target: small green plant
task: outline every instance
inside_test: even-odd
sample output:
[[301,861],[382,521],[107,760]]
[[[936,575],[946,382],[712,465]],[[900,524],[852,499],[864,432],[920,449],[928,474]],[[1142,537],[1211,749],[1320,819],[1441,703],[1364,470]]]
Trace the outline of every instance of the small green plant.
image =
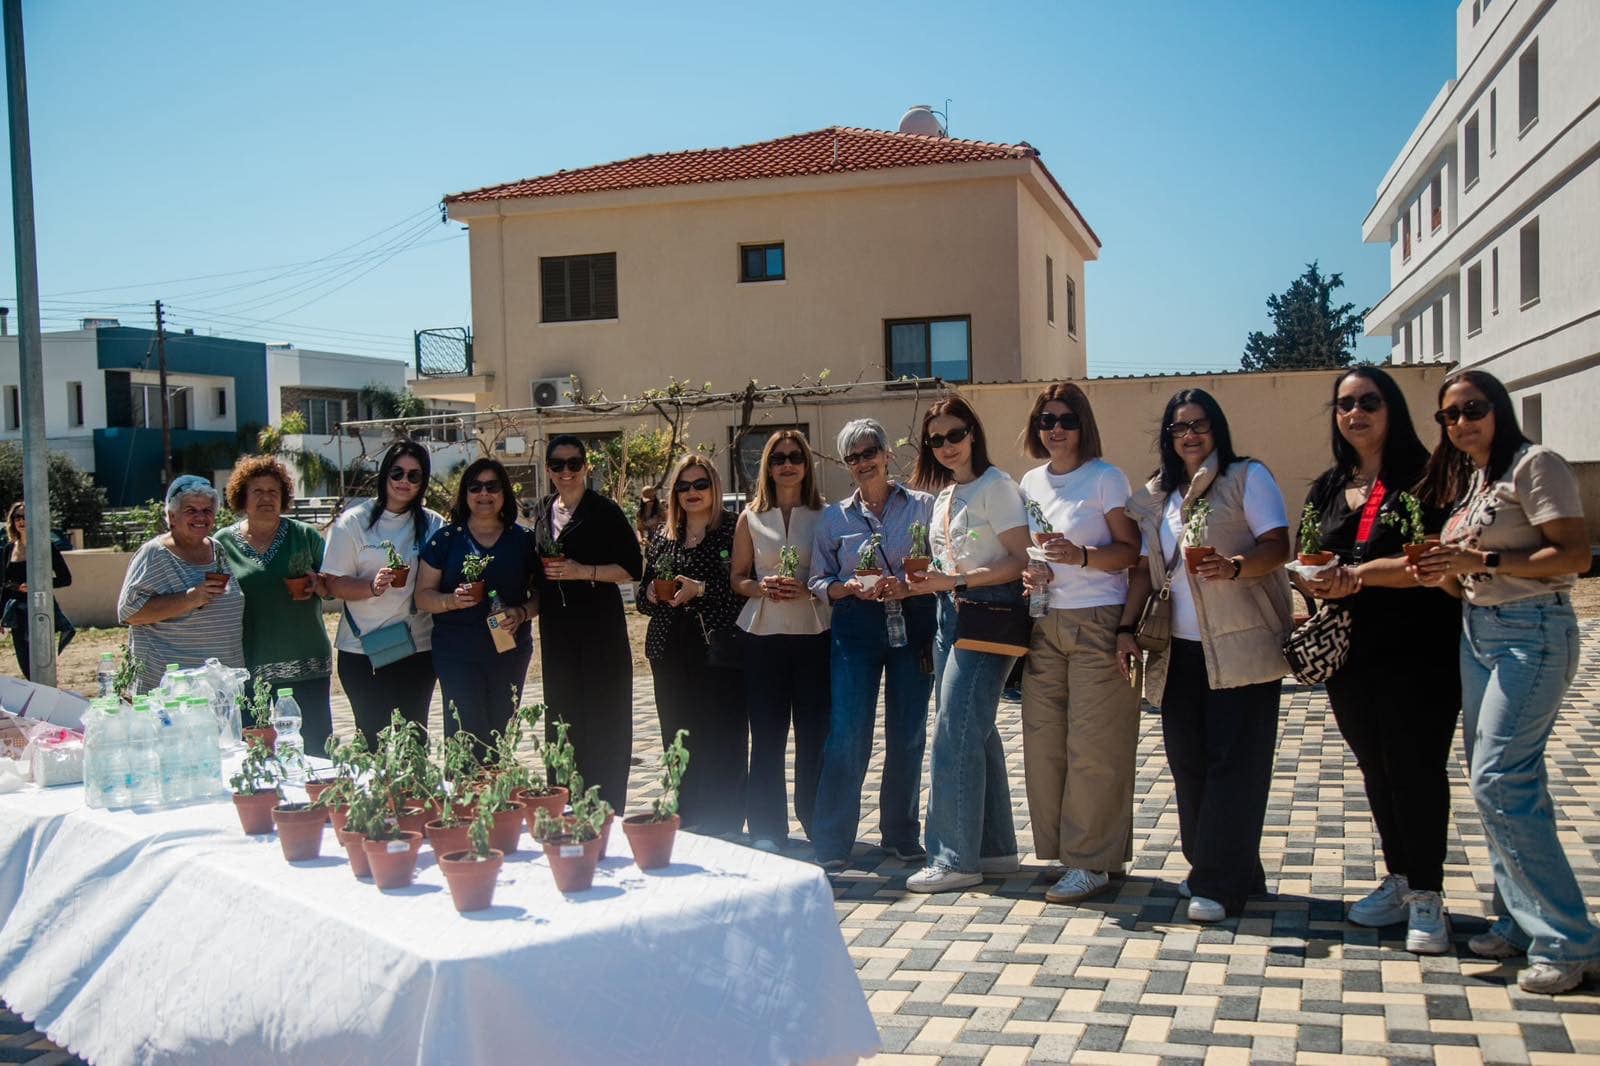
[[1394,509],[1385,509],[1380,515],[1380,521],[1384,524],[1396,528],[1406,544],[1422,544],[1426,536],[1424,513],[1420,501],[1411,494],[1403,491],[1396,494]]
[[470,855],[474,861],[485,861],[491,857],[490,836],[493,825],[493,813],[484,808],[480,808],[469,829]]
[[570,725],[563,719],[556,719],[554,729],[554,737],[543,746],[541,756],[545,766],[547,783],[552,786],[568,786],[572,778],[576,775],[575,751],[568,738]]
[[371,840],[385,841],[402,839],[401,830],[394,812],[384,796],[371,790],[360,791],[350,805],[346,822],[347,831],[357,833]]
[[1037,533],[1050,533],[1055,532],[1052,525],[1047,519],[1040,505],[1037,501],[1030,499],[1026,503],[1026,512]]
[[878,534],[872,534],[868,538],[861,549],[856,566],[856,572],[879,569],[878,554],[881,547],[882,537]]
[[248,716],[254,728],[263,729],[272,727],[273,709],[272,686],[264,677],[258,676],[253,680],[253,688],[249,696],[242,692],[238,696],[241,711]]
[[468,791],[467,785],[476,777],[480,769],[473,735],[460,727],[460,718],[452,700],[447,710],[457,723],[457,730],[452,734],[435,742],[435,755],[436,779],[439,787],[436,793],[440,806],[440,821],[447,826],[460,825],[460,808]]
[[289,558],[287,565],[287,576],[292,579],[307,577],[312,573],[314,565],[311,555],[305,552],[297,552]]
[[317,798],[314,805],[325,808],[348,806],[355,799],[358,792],[358,782],[371,768],[371,754],[368,750],[364,736],[358,732],[347,742],[334,735],[326,740],[326,756],[333,765],[334,775],[331,783]]
[[604,827],[605,822],[613,813],[612,805],[600,798],[598,785],[584,788],[581,776],[575,773],[571,777],[572,788],[571,813],[564,817],[552,816],[547,809],[542,808],[536,813],[533,837],[540,842],[564,842],[581,843],[597,839]]
[[547,527],[541,524],[537,532],[539,554],[546,558],[557,558],[564,557],[564,548],[551,535]]
[[1211,506],[1208,500],[1203,497],[1192,502],[1185,510],[1185,542],[1192,546],[1204,546],[1207,542],[1209,517],[1211,512]]
[[911,543],[911,547],[908,558],[930,558],[931,554],[928,537],[928,530],[926,525],[921,523],[912,523],[909,528]]
[[396,710],[391,712],[391,722],[379,734],[378,748],[368,783],[368,790],[381,795],[397,813],[404,807],[407,799],[425,802],[436,794],[435,768],[429,757],[422,729],[419,725],[406,719]]
[[114,687],[119,699],[130,702],[137,677],[137,670],[131,654],[131,644],[125,640],[121,649],[121,656],[114,682]]
[[796,579],[799,567],[799,556],[798,551],[793,544],[785,544],[780,548],[778,576],[787,579]]
[[1306,502],[1301,513],[1299,527],[1299,550],[1300,554],[1315,555],[1321,551],[1321,543],[1320,516],[1314,504]]
[[484,555],[470,554],[463,560],[461,570],[461,581],[465,584],[475,583],[483,579],[483,575],[489,564],[493,561],[494,555]]
[[677,814],[682,780],[690,760],[690,753],[683,740],[689,735],[687,730],[679,729],[670,747],[666,749],[663,757],[661,782],[663,794],[652,802],[653,811],[651,820],[658,822],[665,821]]
[[277,791],[278,784],[282,777],[282,767],[273,751],[265,743],[251,742],[237,772],[229,780],[230,787],[236,795],[247,796],[266,790]]
[[677,576],[675,553],[668,551],[658,557],[655,563],[654,572],[657,580],[668,581],[674,581]]
[[397,569],[408,568],[405,560],[398,552],[392,541],[384,540],[378,545],[387,552],[387,566],[391,569]]

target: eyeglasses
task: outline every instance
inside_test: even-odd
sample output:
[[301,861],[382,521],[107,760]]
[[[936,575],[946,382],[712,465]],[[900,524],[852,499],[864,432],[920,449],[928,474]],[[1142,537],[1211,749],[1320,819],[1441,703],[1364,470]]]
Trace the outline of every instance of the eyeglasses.
[[1452,405],[1435,412],[1434,419],[1442,426],[1453,426],[1463,418],[1470,422],[1480,421],[1492,412],[1492,406],[1488,401],[1473,399],[1459,406]]
[[870,462],[878,458],[883,450],[878,446],[874,445],[863,449],[859,452],[849,453],[842,457],[845,464],[852,467],[864,462]]
[[1205,436],[1211,434],[1211,422],[1207,417],[1188,421],[1176,421],[1170,424],[1166,428],[1167,433],[1174,438],[1179,438],[1191,432],[1200,436]]
[[943,448],[947,443],[953,445],[958,444],[965,440],[971,432],[971,427],[963,427],[951,431],[945,434],[932,434],[925,438],[926,445],[933,449]]
[[785,465],[800,467],[806,466],[804,453],[796,451],[783,453],[775,452],[770,455],[769,465],[775,467]]
[[674,486],[675,492],[682,493],[693,491],[702,492],[710,489],[712,483],[709,478],[703,477],[690,482],[686,481],[677,481]]
[[1080,429],[1081,421],[1077,413],[1069,412],[1058,415],[1051,412],[1044,412],[1039,415],[1036,420],[1039,432],[1049,432],[1058,426],[1064,431],[1071,431]]
[[392,482],[406,481],[413,485],[421,484],[423,476],[420,469],[407,469],[393,466],[388,473],[388,480]]
[[468,484],[467,489],[468,493],[472,495],[486,493],[503,494],[503,485],[497,480],[475,481]]
[[1365,413],[1375,413],[1383,407],[1385,401],[1379,392],[1368,392],[1357,396],[1342,396],[1337,399],[1336,406],[1341,413],[1350,413],[1358,407]]
[[586,463],[586,459],[582,457],[572,457],[564,460],[557,458],[547,460],[547,467],[553,473],[559,473],[565,471],[576,473],[581,471]]

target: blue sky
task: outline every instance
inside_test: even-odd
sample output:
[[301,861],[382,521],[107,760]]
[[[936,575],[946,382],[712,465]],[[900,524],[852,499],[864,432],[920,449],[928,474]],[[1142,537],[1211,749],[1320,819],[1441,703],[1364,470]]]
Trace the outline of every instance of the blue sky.
[[[127,324],[151,324],[150,300],[167,300],[175,326],[404,358],[413,329],[471,322],[465,233],[429,212],[443,193],[648,152],[744,143],[837,124],[892,129],[907,104],[949,100],[954,136],[1032,143],[1103,240],[1102,259],[1087,268],[1085,300],[1091,374],[1237,366],[1247,331],[1267,326],[1264,301],[1314,259],[1346,278],[1346,298],[1365,308],[1387,291],[1387,253],[1359,238],[1377,183],[1454,65],[1454,0],[1304,0],[786,5],[328,2],[114,4],[84,0],[33,0],[26,22],[40,270],[46,328],[65,328],[83,314],[111,313]],[[1384,359],[1387,342],[1367,340],[1361,356]],[[16,292],[8,255],[0,293]]]

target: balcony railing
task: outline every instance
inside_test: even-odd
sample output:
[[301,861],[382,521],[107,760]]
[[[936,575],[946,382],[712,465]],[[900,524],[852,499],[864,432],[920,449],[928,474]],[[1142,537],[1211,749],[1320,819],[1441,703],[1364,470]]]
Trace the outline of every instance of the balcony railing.
[[418,330],[414,334],[416,370],[419,377],[457,376],[471,375],[473,371],[473,352],[471,329],[464,326]]

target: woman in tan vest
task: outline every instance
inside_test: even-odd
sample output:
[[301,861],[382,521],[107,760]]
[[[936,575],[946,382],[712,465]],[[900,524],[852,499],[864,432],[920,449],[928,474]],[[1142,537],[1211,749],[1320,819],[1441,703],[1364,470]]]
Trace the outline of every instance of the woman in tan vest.
[[1289,557],[1288,523],[1281,491],[1264,465],[1235,454],[1226,417],[1212,396],[1200,389],[1184,389],[1175,394],[1164,410],[1158,441],[1161,466],[1127,504],[1126,512],[1140,527],[1145,558],[1131,571],[1129,593],[1118,635],[1118,663],[1131,683],[1140,655],[1134,631],[1153,588],[1170,603],[1171,639],[1167,647],[1150,652],[1143,668],[1145,695],[1162,713],[1164,743],[1175,786],[1183,852],[1192,869],[1179,892],[1191,897],[1187,914],[1192,921],[1215,922],[1241,911],[1248,896],[1267,890],[1259,853],[1272,770],[1281,680],[1289,669],[1280,647],[1292,621],[1288,579],[1282,567]]

